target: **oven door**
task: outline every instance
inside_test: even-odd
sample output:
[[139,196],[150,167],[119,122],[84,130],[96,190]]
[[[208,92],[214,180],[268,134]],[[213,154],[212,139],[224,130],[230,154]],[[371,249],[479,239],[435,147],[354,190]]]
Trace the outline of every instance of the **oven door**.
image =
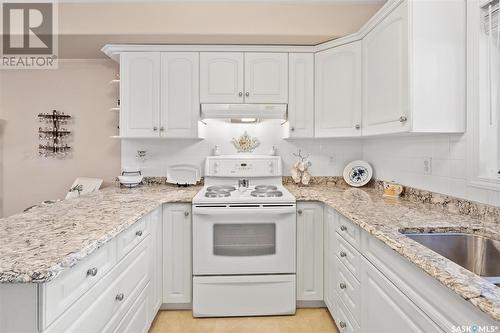
[[242,205],[203,206],[193,205],[193,275],[255,274],[289,273],[296,273],[296,209],[295,204],[253,205]]

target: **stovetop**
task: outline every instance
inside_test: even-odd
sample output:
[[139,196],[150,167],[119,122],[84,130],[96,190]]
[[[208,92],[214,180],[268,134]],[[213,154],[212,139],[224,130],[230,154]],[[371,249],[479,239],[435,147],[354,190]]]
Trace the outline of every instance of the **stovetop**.
[[202,203],[268,203],[272,202],[281,203],[286,202],[295,203],[295,197],[282,185],[263,185],[250,186],[247,188],[238,188],[237,186],[229,185],[215,185],[205,186],[193,199],[193,203],[197,204]]

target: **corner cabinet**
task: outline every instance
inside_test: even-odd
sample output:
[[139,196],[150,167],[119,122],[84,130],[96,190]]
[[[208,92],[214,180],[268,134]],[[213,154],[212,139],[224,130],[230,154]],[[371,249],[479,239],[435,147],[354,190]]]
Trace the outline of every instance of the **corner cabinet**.
[[198,134],[199,104],[199,57],[197,52],[125,52],[120,55],[120,137],[139,137],[150,138],[159,137],[182,138],[196,138]]
[[465,131],[466,39],[465,1],[402,1],[393,11],[376,23],[363,39],[363,136],[404,132],[429,133],[456,133]]
[[299,202],[297,205],[297,301],[323,301],[323,206],[321,203],[309,202]]
[[312,138],[314,135],[314,53],[289,53],[289,81],[288,121],[285,127],[284,138]]
[[315,127],[314,131],[316,137],[352,137],[361,136],[361,101],[362,97],[361,86],[362,75],[361,66],[361,42],[357,41],[352,43],[343,45],[330,49],[316,53],[315,58]]
[[170,304],[174,304],[171,308],[185,308],[190,306],[192,291],[192,262],[191,223],[191,204],[185,203],[180,204],[165,204],[163,207],[163,303]]
[[200,89],[201,103],[288,103],[288,53],[257,53],[249,52],[245,53],[231,52],[202,52],[200,56]]

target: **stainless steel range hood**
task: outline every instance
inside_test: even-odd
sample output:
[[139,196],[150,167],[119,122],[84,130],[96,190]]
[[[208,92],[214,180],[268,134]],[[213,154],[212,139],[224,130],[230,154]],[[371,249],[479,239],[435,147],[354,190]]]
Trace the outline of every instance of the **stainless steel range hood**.
[[204,119],[282,119],[286,119],[287,111],[287,104],[201,104],[201,118]]

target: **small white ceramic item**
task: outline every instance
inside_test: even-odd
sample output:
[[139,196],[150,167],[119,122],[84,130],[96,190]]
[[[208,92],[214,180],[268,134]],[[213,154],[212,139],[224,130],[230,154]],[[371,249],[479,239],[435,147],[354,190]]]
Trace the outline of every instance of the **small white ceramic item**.
[[343,173],[343,177],[346,182],[351,186],[356,187],[360,187],[365,185],[371,180],[373,173],[372,167],[368,162],[360,160],[356,160],[349,163],[345,168]]

